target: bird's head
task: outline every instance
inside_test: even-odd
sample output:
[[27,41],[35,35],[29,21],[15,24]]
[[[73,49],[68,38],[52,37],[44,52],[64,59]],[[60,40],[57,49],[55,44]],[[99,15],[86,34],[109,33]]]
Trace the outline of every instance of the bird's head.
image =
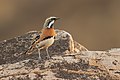
[[61,19],[58,17],[50,17],[46,19],[44,24],[44,28],[53,28],[53,26],[56,20]]

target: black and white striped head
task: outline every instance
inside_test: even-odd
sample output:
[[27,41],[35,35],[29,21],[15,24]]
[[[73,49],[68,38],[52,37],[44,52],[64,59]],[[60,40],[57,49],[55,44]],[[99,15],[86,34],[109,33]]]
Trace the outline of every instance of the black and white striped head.
[[56,20],[61,19],[57,17],[50,17],[46,19],[44,24],[44,28],[53,28],[54,24]]

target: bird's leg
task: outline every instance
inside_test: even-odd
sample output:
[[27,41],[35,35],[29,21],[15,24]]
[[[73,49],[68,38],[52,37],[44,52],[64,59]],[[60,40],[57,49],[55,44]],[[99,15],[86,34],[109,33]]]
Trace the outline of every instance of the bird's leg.
[[38,49],[39,59],[40,60],[41,60],[40,49]]
[[50,59],[50,56],[48,52],[48,46],[46,49],[48,59],[49,57]]

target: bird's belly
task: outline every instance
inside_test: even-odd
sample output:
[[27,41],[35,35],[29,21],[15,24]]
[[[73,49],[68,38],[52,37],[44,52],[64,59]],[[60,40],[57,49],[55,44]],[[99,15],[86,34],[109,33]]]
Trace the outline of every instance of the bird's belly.
[[51,46],[54,42],[54,37],[51,37],[51,38],[41,41],[36,45],[36,48],[40,48],[41,49]]

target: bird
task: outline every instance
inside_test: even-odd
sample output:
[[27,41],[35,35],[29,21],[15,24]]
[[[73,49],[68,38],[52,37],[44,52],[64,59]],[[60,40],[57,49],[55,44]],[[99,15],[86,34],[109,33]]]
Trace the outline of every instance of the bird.
[[54,23],[57,22],[55,21],[60,19],[61,18],[57,17],[52,16],[52,17],[47,18],[44,23],[43,28],[41,31],[41,35],[40,33],[39,35],[35,37],[33,42],[27,51],[25,52],[26,54],[31,52],[31,50],[32,52],[34,48],[37,48],[38,49],[39,59],[40,61],[42,59],[40,53],[41,55],[40,50],[42,49],[46,49],[47,57],[50,58],[50,56],[48,52],[48,48],[54,43],[55,37],[57,35],[54,28]]

